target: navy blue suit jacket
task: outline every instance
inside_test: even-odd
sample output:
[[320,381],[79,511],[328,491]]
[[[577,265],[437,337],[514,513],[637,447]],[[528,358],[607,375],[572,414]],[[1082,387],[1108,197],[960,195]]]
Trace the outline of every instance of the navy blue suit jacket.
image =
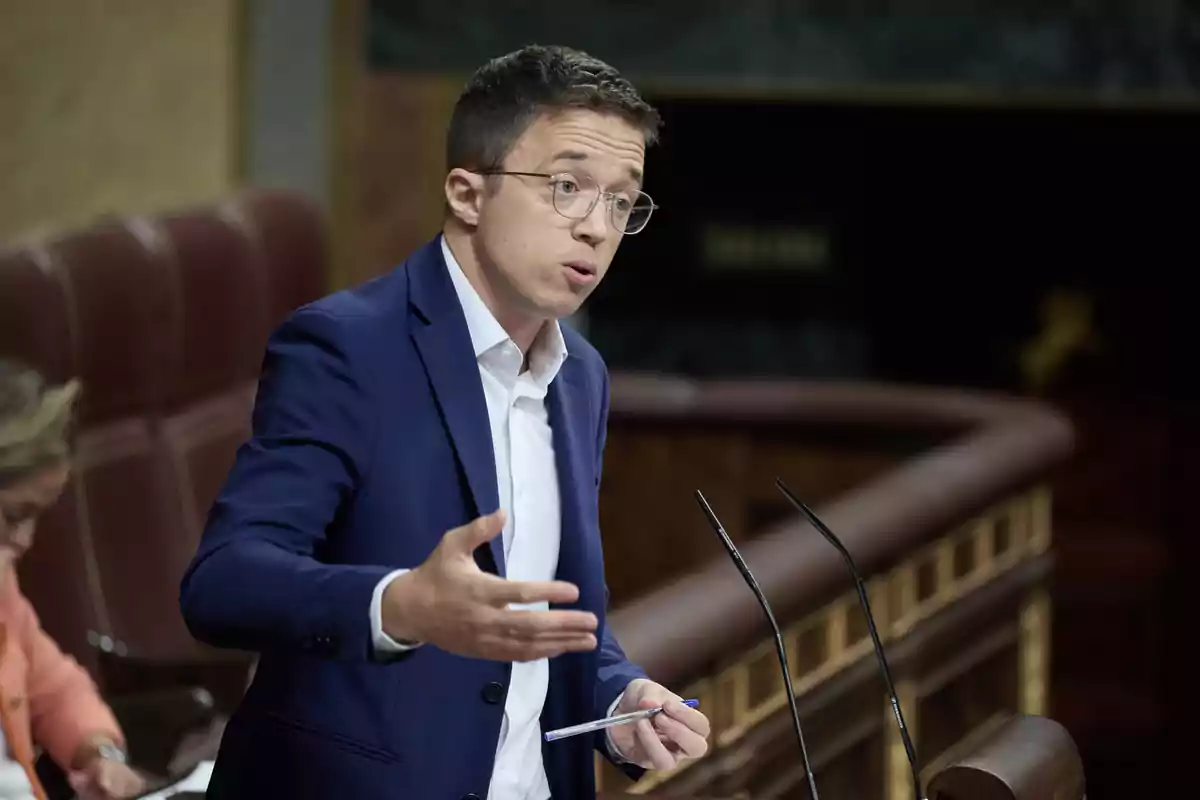
[[[192,634],[209,645],[260,652],[257,675],[227,727],[209,791],[211,798],[259,797],[451,800],[487,795],[511,664],[459,657],[428,645],[397,656],[380,656],[373,649],[368,610],[375,585],[393,568],[418,566],[446,532],[498,507],[498,493],[487,408],[467,325],[436,239],[388,275],[299,308],[275,331],[268,345],[253,416],[253,436],[240,448],[182,584],[181,609]],[[562,514],[559,578],[579,586],[580,600],[568,607],[590,610],[599,618],[598,650],[552,658],[543,731],[603,716],[629,681],[645,674],[627,660],[604,621],[607,597],[597,508],[608,404],[608,375],[600,355],[578,334],[563,327],[569,354],[546,396],[559,476]],[[593,748],[605,749],[604,735],[574,737],[542,746],[554,798],[594,797]],[[501,538],[475,554],[483,568],[504,576]]]

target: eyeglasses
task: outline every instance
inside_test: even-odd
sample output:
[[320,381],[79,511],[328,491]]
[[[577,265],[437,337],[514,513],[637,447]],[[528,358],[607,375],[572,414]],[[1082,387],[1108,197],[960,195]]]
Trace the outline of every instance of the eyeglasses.
[[610,223],[615,231],[625,234],[636,234],[645,228],[654,209],[658,207],[646,193],[633,189],[621,192],[602,191],[597,183],[590,178],[566,173],[553,174],[532,172],[491,170],[477,172],[482,175],[501,175],[542,178],[547,179],[552,190],[552,203],[555,210],[564,217],[575,220],[585,219],[590,215],[602,196],[608,205]]

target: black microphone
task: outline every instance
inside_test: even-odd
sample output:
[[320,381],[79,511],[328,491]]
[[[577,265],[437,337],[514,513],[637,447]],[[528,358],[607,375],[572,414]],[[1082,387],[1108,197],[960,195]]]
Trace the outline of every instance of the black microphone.
[[783,680],[810,790],[812,800],[819,800],[815,779],[807,751],[799,715],[789,666],[781,632],[769,604],[754,577],[734,544],[699,489],[696,489],[695,496],[709,523],[731,557],[745,581],[750,587],[762,608],[773,630],[776,648],[783,675]]
[[837,549],[844,559],[854,579],[859,600],[864,612],[877,659],[886,683],[891,705],[907,755],[911,771],[916,800],[925,800],[921,788],[915,750],[904,719],[885,654],[870,607],[865,584],[848,550],[838,538],[817,516],[810,508],[788,489],[781,479],[776,478],[776,485],[794,507],[801,512],[825,539]]

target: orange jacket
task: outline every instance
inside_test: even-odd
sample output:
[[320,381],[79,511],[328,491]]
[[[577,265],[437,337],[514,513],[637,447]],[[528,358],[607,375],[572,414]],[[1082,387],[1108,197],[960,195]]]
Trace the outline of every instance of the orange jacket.
[[64,654],[57,645],[42,629],[35,611],[19,589],[15,572],[8,566],[0,591],[0,719],[10,758],[22,764],[39,798],[45,796],[34,771],[35,744],[41,746],[63,769],[69,769],[77,749],[93,734],[103,733],[124,747],[123,735],[108,705],[104,702],[89,675],[73,658]]

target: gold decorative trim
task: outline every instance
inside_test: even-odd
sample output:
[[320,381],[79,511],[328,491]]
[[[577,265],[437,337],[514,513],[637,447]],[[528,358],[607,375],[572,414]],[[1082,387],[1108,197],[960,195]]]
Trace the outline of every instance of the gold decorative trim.
[[[1040,487],[986,511],[974,520],[910,555],[889,571],[868,580],[868,593],[883,643],[899,639],[922,622],[1023,563],[1042,555],[1050,545],[1050,492]],[[800,696],[870,655],[872,647],[853,588],[825,606],[787,626],[782,633],[793,671],[793,689]],[[775,659],[773,640],[765,640],[715,673],[684,689],[684,696],[699,697],[712,723],[712,751],[734,745],[759,723],[786,708],[787,700],[782,681],[774,678],[769,691],[759,691],[751,676],[773,674],[758,667],[762,661]],[[1021,621],[1021,706],[1026,714],[1044,711],[1049,641],[1048,637],[1049,597],[1042,591],[1023,607]],[[903,800],[912,794],[906,754],[896,732],[896,740],[887,746],[888,783],[893,800]],[[688,760],[672,770],[650,772],[627,790],[635,795],[651,792],[697,762]],[[911,729],[915,723],[917,685],[901,679],[896,689]],[[903,761],[903,781],[895,783],[897,756]]]
[[[885,739],[885,800],[923,800],[920,798],[914,798],[910,766],[904,743],[894,719],[894,715],[889,698],[885,698],[883,709],[885,716],[883,727]],[[910,738],[915,742],[918,738],[917,702],[918,694],[916,683],[911,680],[901,680],[896,685],[896,694],[901,707],[905,712],[905,718]]]
[[1051,608],[1049,594],[1044,590],[1035,590],[1023,605],[1020,616],[1019,671],[1019,709],[1022,714],[1033,715],[1044,715],[1048,707],[1047,696],[1049,672],[1050,628]]
[[[1047,696],[1049,680],[1051,602],[1047,590],[1040,589],[1033,592],[1023,605],[1020,616],[1019,673],[1019,703],[1021,714],[1044,715],[1048,708]],[[1042,489],[1032,493],[1026,524],[1031,552],[1039,555],[1050,549],[1052,510],[1049,490]]]

